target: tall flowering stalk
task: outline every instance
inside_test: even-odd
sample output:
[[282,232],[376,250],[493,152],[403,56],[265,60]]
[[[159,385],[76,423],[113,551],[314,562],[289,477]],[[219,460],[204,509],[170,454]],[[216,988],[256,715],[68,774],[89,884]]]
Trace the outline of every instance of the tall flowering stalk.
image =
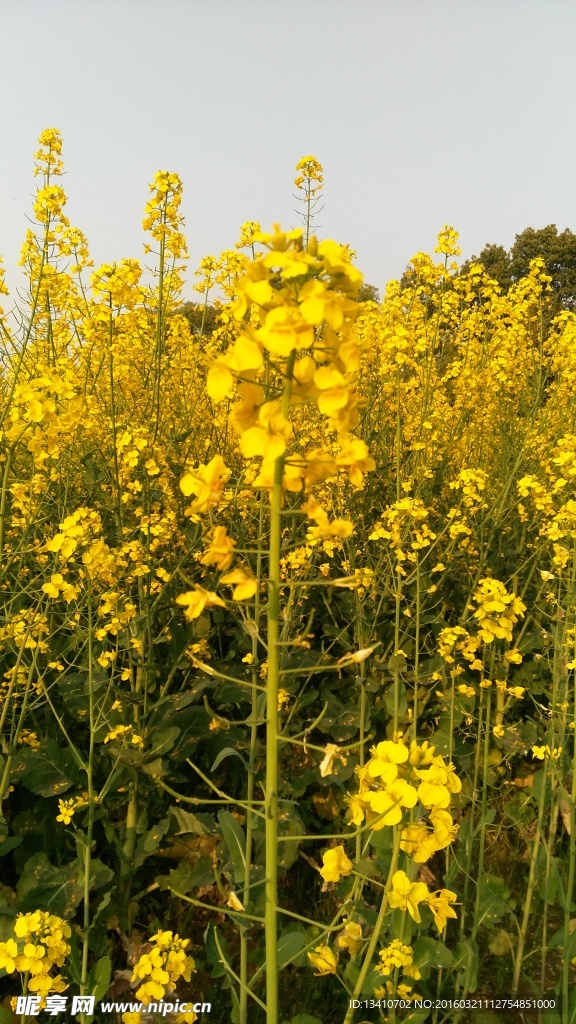
[[[228,420],[238,437],[239,452],[248,463],[246,473],[253,489],[269,495],[267,566],[268,596],[266,615],[266,780],[264,801],[266,877],[265,927],[266,937],[267,1019],[275,1024],[278,1018],[277,941],[278,887],[278,750],[284,738],[279,726],[282,668],[282,518],[287,494],[307,494],[300,511],[311,519],[310,537],[317,540],[349,536],[354,526],[348,520],[332,520],[314,495],[314,486],[326,480],[348,478],[361,487],[364,473],[375,467],[364,442],[351,433],[359,420],[356,380],[362,347],[353,327],[359,309],[353,299],[362,281],[346,249],[334,242],[310,238],[305,246],[301,229],[284,234],[277,225],[273,234],[256,233],[253,240],[267,251],[247,264],[244,275],[237,279],[231,311],[238,326],[235,339],[225,352],[213,360],[208,372],[207,391],[216,404],[235,393],[239,401],[233,406]],[[185,493],[196,495],[190,512],[209,510],[217,503],[229,471],[217,457],[208,465],[186,475],[180,484]],[[222,583],[235,584],[235,600],[252,599],[260,583],[245,566],[240,564],[222,577]],[[308,447],[301,423],[324,417],[330,444]],[[206,595],[198,588],[178,599],[186,605],[188,618],[196,616],[207,603],[223,603],[215,594]],[[216,555],[215,535],[206,557]],[[219,526],[219,543],[224,543],[224,534]],[[259,532],[258,552],[265,537]],[[228,569],[232,554],[221,565]],[[232,553],[234,542],[226,548]]]

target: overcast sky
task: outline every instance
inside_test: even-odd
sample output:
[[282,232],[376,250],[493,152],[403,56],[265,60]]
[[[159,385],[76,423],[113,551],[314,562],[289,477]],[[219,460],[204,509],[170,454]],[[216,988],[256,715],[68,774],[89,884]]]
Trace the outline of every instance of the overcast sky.
[[87,234],[95,263],[142,256],[141,218],[149,181],[158,168],[176,171],[184,179],[186,230],[194,268],[202,255],[233,246],[243,220],[295,226],[293,191],[294,165],[303,154],[313,153],[324,164],[326,182],[320,234],[351,244],[367,280],[381,288],[388,278],[400,276],[412,253],[433,248],[436,233],[446,221],[458,228],[465,257],[478,252],[487,241],[510,245],[522,228],[549,224],[576,229],[576,137],[573,114],[576,104],[576,3],[565,0],[0,0],[2,158],[0,162],[0,249],[11,282],[31,207],[33,154],[40,130],[53,125],[63,131],[69,218]]

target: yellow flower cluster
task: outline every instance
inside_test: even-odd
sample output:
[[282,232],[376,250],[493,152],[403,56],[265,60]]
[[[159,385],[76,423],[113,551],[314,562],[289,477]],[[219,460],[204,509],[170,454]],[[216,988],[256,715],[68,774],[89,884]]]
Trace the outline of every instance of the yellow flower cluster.
[[[481,578],[472,599],[477,606],[473,612],[473,617],[478,620],[479,628],[477,634],[471,634],[461,625],[446,627],[440,631],[437,643],[438,652],[447,664],[454,664],[456,654],[460,653],[467,662],[472,670],[482,671],[483,667],[482,661],[477,655],[482,644],[490,644],[496,639],[512,642],[512,630],[519,618],[523,617],[526,607],[522,600],[514,594],[508,593],[503,583],[491,577]],[[504,661],[509,664],[521,664],[523,655],[514,647],[504,653]],[[455,676],[462,669],[458,668],[452,671]]]
[[430,893],[425,883],[411,881],[404,871],[397,871],[392,877],[392,886],[389,896],[389,906],[408,912],[416,923],[421,923],[419,904],[425,903],[430,907],[437,927],[440,932],[444,929],[448,918],[456,918],[457,916],[451,905],[457,898],[456,894],[450,890],[444,889]]
[[297,188],[302,188],[311,195],[314,195],[321,190],[324,180],[323,175],[323,168],[317,158],[311,155],[307,155],[302,157],[295,167],[298,173],[294,181]]
[[142,223],[143,228],[151,233],[152,238],[162,246],[166,254],[176,260],[184,258],[187,254],[187,247],[185,238],[180,229],[184,221],[178,210],[181,204],[183,187],[182,182],[177,174],[165,171],[158,171],[150,188],[150,197],[146,205],[144,219]]
[[404,944],[400,939],[394,939],[388,946],[380,951],[379,955],[380,959],[380,963],[376,965],[375,969],[384,976],[389,976],[395,970],[401,968],[404,975],[418,980],[421,976],[420,972],[413,962],[413,952],[411,946]]
[[137,747],[142,747],[144,743],[143,737],[138,734],[132,726],[118,725],[108,732],[104,739],[104,744],[117,739],[125,740]]
[[182,939],[171,931],[160,931],[150,937],[151,948],[140,957],[133,970],[132,981],[143,981],[136,993],[136,998],[146,1005],[162,1000],[167,992],[173,991],[176,983],[181,979],[190,981],[191,974],[195,969],[194,959],[186,954],[186,949],[189,944],[189,939]]
[[76,811],[85,807],[88,803],[87,797],[83,796],[78,796],[67,800],[59,799],[58,803],[59,809],[59,813],[55,819],[66,825],[70,824],[73,816]]
[[429,547],[436,538],[436,534],[425,521],[429,515],[429,511],[420,499],[407,496],[394,503],[384,511],[379,522],[368,536],[370,540],[386,539],[394,553],[396,561],[396,572],[404,578],[407,574],[403,562],[415,563],[422,557],[419,553]]
[[552,748],[547,744],[545,745],[536,745],[532,746],[532,753],[534,757],[540,760],[545,760],[547,757],[554,761],[559,759],[563,750],[562,746]]
[[457,829],[448,810],[452,794],[460,792],[461,784],[455,773],[453,764],[446,764],[442,755],[435,755],[435,748],[426,742],[419,746],[414,740],[409,747],[401,739],[381,741],[371,750],[372,756],[363,767],[355,769],[360,781],[359,791],[347,797],[351,824],[359,826],[366,820],[374,831],[401,823],[404,809],[413,809],[419,801],[428,816],[432,830],[421,820],[405,826],[402,835],[402,848],[420,863],[429,859],[435,852],[448,846],[455,838]]
[[[359,420],[356,380],[360,364],[361,343],[353,327],[360,308],[354,299],[363,278],[351,264],[349,250],[331,241],[319,242],[313,237],[305,247],[301,230],[283,233],[277,224],[273,234],[265,234],[252,222],[243,234],[245,244],[261,243],[267,251],[239,264],[230,311],[236,327],[226,351],[210,358],[206,387],[211,400],[218,405],[235,393],[238,400],[231,408],[226,419],[238,441],[240,454],[251,462],[248,478],[253,488],[271,488],[277,460],[282,459],[282,485],[294,493],[345,473],[353,488],[362,489],[365,475],[376,467],[365,442],[349,433]],[[232,472],[218,453],[207,463],[187,470],[179,484],[184,495],[195,497],[184,513],[192,518],[226,506],[225,486]],[[343,518],[330,520],[324,507],[312,495],[302,509],[313,521],[306,540],[311,549],[316,544],[335,545],[352,534],[353,522]],[[337,437],[328,445],[297,451],[293,443],[295,432],[290,410],[298,417],[303,406],[316,406]],[[236,544],[223,525],[216,525],[207,539],[200,563],[224,571],[232,566]],[[198,618],[206,607],[225,604],[216,592],[196,583],[193,589],[177,597],[188,619]],[[248,565],[236,565],[219,582],[233,587],[233,601],[244,601],[256,595],[258,583]],[[278,398],[273,393],[276,384],[283,391]],[[211,264],[209,273],[217,275],[217,267]]]
[[505,586],[497,580],[489,577],[481,579],[473,598],[478,607],[474,612],[474,617],[478,620],[480,627],[478,634],[483,641],[489,644],[495,639],[505,639],[512,642],[512,629],[519,617],[523,616],[527,606],[516,595],[507,593]]
[[29,975],[28,990],[44,998],[49,992],[63,992],[68,986],[60,974],[50,975],[54,967],[62,967],[71,948],[67,941],[71,934],[71,929],[65,921],[58,917],[42,911],[36,911],[26,914],[18,914],[14,924],[14,937],[0,943],[0,966],[9,974],[18,972],[23,975]]

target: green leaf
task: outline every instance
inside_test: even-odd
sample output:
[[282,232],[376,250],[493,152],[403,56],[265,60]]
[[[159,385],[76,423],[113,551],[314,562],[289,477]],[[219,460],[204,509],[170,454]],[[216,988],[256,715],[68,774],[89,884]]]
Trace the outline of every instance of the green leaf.
[[552,937],[549,943],[549,949],[562,947],[562,953],[564,958],[571,960],[576,954],[576,918],[570,921],[570,928],[567,948],[564,948],[564,927],[560,928]]
[[489,944],[490,952],[497,956],[501,956],[511,952],[513,949],[513,941],[509,933],[505,929],[501,929],[495,933]]
[[284,1021],[283,1024],[322,1024],[322,1021],[315,1017],[313,1017],[306,1013],[302,1013],[293,1018],[289,1021]]
[[[297,835],[302,835],[305,831],[305,827],[303,822],[293,805],[282,802],[281,809],[278,814],[278,834],[282,836]],[[279,867],[285,870],[289,869],[295,862],[298,856],[299,840],[293,842],[287,841],[282,841],[279,845],[277,861]]]
[[75,929],[72,929],[72,934],[69,940],[71,951],[66,960],[67,972],[69,978],[78,986],[82,983],[82,957],[78,939]]
[[176,868],[170,870],[169,875],[161,875],[157,876],[156,881],[161,888],[170,888],[184,895],[195,885],[192,877],[193,869],[189,862],[182,860]]
[[96,1002],[100,1001],[106,993],[110,985],[112,965],[110,958],[106,955],[99,959],[90,971],[88,982],[88,990],[91,995],[95,996]]
[[66,919],[70,918],[83,897],[83,886],[78,883],[79,865],[76,860],[70,864],[59,867],[53,866],[44,852],[40,852],[29,858],[17,885],[18,905],[20,911],[24,913],[32,911],[40,907],[44,910]]
[[215,819],[211,814],[204,812],[196,814],[175,805],[170,808],[170,814],[176,821],[177,827],[173,834],[177,835],[193,833],[200,836],[204,836],[213,835],[217,830]]
[[407,668],[407,663],[405,655],[402,652],[394,655],[389,658],[387,665],[388,672],[393,673],[397,670],[401,673],[405,672]]
[[[143,772],[153,777],[156,776],[160,777],[166,775],[167,772],[160,757],[150,762],[142,763],[140,766]],[[134,753],[132,756],[133,762],[136,763],[136,759]],[[122,753],[120,747],[116,749]],[[116,750],[112,751],[116,754]]]
[[154,738],[153,747],[150,751],[146,751],[147,760],[159,757],[166,753],[173,748],[175,740],[181,731],[179,727],[174,726],[161,729],[154,733]]
[[494,876],[488,876],[480,882],[481,888],[479,911],[479,923],[485,926],[497,923],[509,912],[510,908],[508,901],[510,891],[503,880]]
[[202,681],[196,684],[192,690],[179,695],[173,699],[173,706],[175,710],[181,710],[196,701],[206,687],[212,685],[210,680]]
[[233,756],[238,757],[248,770],[248,764],[244,757],[235,749],[231,747],[225,747],[219,753],[211,767],[211,772],[214,772],[224,759]]
[[279,938],[277,945],[277,951],[278,969],[281,970],[290,962],[296,958],[301,951],[307,944],[308,940],[303,930],[292,930],[284,932]]
[[10,836],[3,840],[0,844],[0,857],[4,856],[12,850],[17,847],[21,844],[23,840],[23,836]]
[[59,747],[54,740],[48,740],[40,749],[20,751],[15,759],[13,772],[22,777],[16,780],[21,781],[32,793],[45,797],[55,796],[63,793],[80,780],[78,770],[72,755],[68,749]]
[[[421,1024],[428,1019],[431,1013],[431,1009],[421,1008],[423,1009],[414,1010],[410,1012],[405,1016],[403,1014],[402,1020],[403,1024]],[[496,1022],[492,1019],[492,1024],[496,1024]]]
[[170,871],[168,875],[160,875],[156,877],[156,882],[163,888],[170,888],[184,894],[195,888],[210,886],[215,884],[212,858],[208,856],[202,857],[194,864],[184,860],[175,868]]
[[407,702],[406,687],[403,681],[400,679],[398,687],[398,697],[395,696],[395,686],[388,686],[386,693],[386,708],[390,716],[394,716],[396,699],[398,700],[398,711],[400,716],[405,715],[408,706]]
[[468,975],[468,988],[471,993],[475,992],[478,986],[478,968],[479,962],[478,949],[477,945],[469,940],[465,940],[458,943],[453,953],[453,970],[460,971],[463,976]]
[[428,937],[422,937],[415,942],[413,948],[413,956],[415,965],[421,970],[432,968],[448,968],[452,966],[453,960],[452,952],[441,942]]
[[92,858],[90,866],[90,890],[97,890],[107,885],[114,877],[114,871],[97,858]]
[[99,920],[103,913],[110,903],[112,895],[114,888],[104,894],[98,906],[92,916],[91,927],[93,927],[96,921]]
[[218,813],[218,820],[220,824],[233,867],[234,875],[234,879],[237,884],[243,884],[245,879],[245,872],[246,868],[245,853],[246,843],[243,830],[239,824],[230,812],[223,810]]
[[230,990],[231,995],[232,999],[231,1020],[231,1024],[239,1024],[240,1020],[240,1004],[238,994],[235,987],[233,985]]
[[207,959],[211,969],[210,973],[212,978],[222,978],[223,980],[219,986],[223,988],[230,988],[230,977],[222,962],[218,949],[215,936],[217,935],[220,946],[224,952],[226,948],[223,939],[212,922],[206,929],[204,935],[204,943]]
[[168,830],[169,824],[169,819],[167,816],[152,827],[144,838],[142,845],[143,852],[146,854],[152,854],[159,846],[161,841]]

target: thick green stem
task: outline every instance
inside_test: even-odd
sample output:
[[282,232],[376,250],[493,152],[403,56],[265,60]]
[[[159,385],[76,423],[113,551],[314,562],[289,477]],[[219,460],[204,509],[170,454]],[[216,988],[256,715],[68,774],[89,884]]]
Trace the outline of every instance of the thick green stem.
[[125,834],[121,862],[120,873],[123,915],[124,919],[121,923],[128,929],[129,927],[129,911],[130,889],[133,871],[134,854],[137,836],[138,798],[138,790],[137,779],[131,783],[130,794],[126,815]]

